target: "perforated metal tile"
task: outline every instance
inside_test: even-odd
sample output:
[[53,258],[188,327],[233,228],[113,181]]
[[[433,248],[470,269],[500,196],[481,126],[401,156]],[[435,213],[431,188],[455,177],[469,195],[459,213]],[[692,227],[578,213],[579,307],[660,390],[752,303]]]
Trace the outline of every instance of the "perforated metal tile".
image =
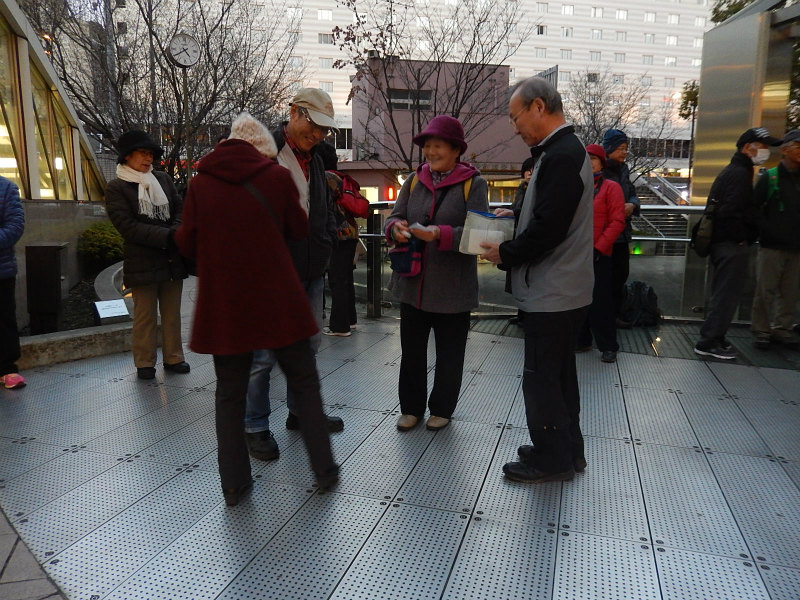
[[703,453],[696,450],[644,444],[634,446],[636,454],[652,536],[657,544],[661,542],[667,546],[733,557],[749,552],[736,522]]
[[800,597],[800,569],[792,569],[767,565],[759,565],[759,571],[769,592],[771,600],[795,600]]
[[340,493],[354,494],[387,500],[394,498],[400,488],[436,434],[420,426],[408,432],[399,432],[396,428],[397,413],[385,418],[380,424],[346,460],[341,468],[344,474],[335,490]]
[[797,567],[800,563],[800,492],[786,474],[779,463],[761,458],[722,454],[711,454],[708,459],[748,545],[758,559],[774,564]]
[[775,456],[791,459],[800,459],[800,437],[797,433],[800,429],[800,406],[786,404],[772,400],[762,400],[747,398],[737,398],[736,402],[772,451]]
[[[199,598],[215,598],[258,553],[310,496],[310,492],[306,489],[257,481],[251,493],[235,509],[220,504],[106,597],[109,600],[195,600]],[[220,532],[218,536],[210,537],[208,531]]]
[[631,437],[622,390],[618,387],[605,387],[601,384],[596,386],[586,385],[581,387],[581,404],[580,423],[583,434],[608,438],[625,439]]
[[504,423],[507,417],[516,393],[521,384],[521,377],[512,375],[479,374],[475,375],[465,387],[463,392],[459,399],[453,418],[459,420],[483,423]]
[[63,448],[55,447],[24,439],[0,438],[0,486],[4,485],[7,481],[27,471],[50,461],[63,454]]
[[688,394],[721,395],[727,393],[715,376],[709,369],[707,363],[693,360],[685,360],[673,358],[662,358],[658,364],[658,368],[669,388]]
[[553,527],[558,524],[562,483],[549,483],[533,485],[511,481],[504,477],[502,467],[504,463],[518,460],[517,450],[520,445],[531,444],[528,429],[504,429],[475,507],[474,515],[522,523],[540,527]]
[[506,599],[551,600],[557,531],[553,528],[547,529],[526,524],[505,522],[475,516],[471,521],[443,596],[444,600]]
[[559,533],[553,599],[576,600],[621,599],[628,600],[661,600],[652,548],[649,544],[632,542],[565,531]]
[[53,365],[52,370],[56,372],[71,374],[81,373],[85,374],[92,373],[103,373],[99,376],[109,378],[122,378],[129,374],[137,372],[130,353],[126,352],[96,357],[89,358]]
[[681,358],[691,360],[697,360],[698,356],[693,352],[693,346],[695,338],[689,338],[677,327],[660,327],[658,332],[651,332],[651,343],[656,353],[660,357],[666,357]]
[[399,363],[386,365],[376,368],[375,363],[354,362],[347,364],[333,372],[322,380],[322,391],[324,402],[328,404],[340,404],[348,406],[378,410],[391,410],[398,402],[397,389],[400,367]]
[[[33,391],[52,386],[69,378],[67,374],[56,372],[50,372],[46,367],[43,371],[38,368],[24,371],[20,373],[26,378],[26,384],[25,389],[29,394]],[[16,398],[20,390],[8,390],[3,387],[0,390],[0,398],[5,398],[9,399]]]
[[387,508],[388,502],[333,493],[312,497],[288,522],[285,526],[258,554],[234,581],[218,596],[217,600],[305,600],[328,597]]
[[800,489],[800,462],[796,461],[782,461],[782,466],[789,476]]
[[493,336],[472,332],[468,337],[465,353],[464,366],[464,372],[470,372],[479,370],[494,347],[495,337]]
[[0,504],[10,519],[15,520],[46,504],[117,464],[116,458],[75,448],[62,449],[62,455],[38,466],[0,484]]
[[734,401],[728,397],[679,394],[678,398],[702,447],[719,452],[764,456],[771,453],[759,435]]
[[649,335],[647,331],[637,328],[631,329],[617,329],[617,339],[621,352],[632,353],[639,355],[654,356],[654,352],[651,346]]
[[[207,362],[203,364],[191,365],[191,371],[187,374],[180,374],[167,372],[163,370],[161,362],[156,363],[156,381],[172,386],[190,388],[204,388],[213,389],[213,384],[217,378],[213,362]],[[126,377],[127,381],[137,382],[137,375],[135,369],[132,373]]]
[[438,433],[425,452],[396,496],[396,501],[436,508],[464,512],[470,512],[479,493],[486,474],[485,470],[475,466],[486,464],[494,454],[501,431],[498,427],[491,425],[463,422],[454,422]]
[[156,465],[132,458],[128,458],[83,484],[67,492],[16,522],[15,526],[23,539],[39,560],[43,561],[74,543],[176,475],[174,466]]
[[760,368],[716,363],[708,363],[709,367],[729,394],[739,397],[750,398],[769,398],[776,399],[781,397],[780,393],[761,375]]
[[580,388],[582,393],[592,387],[600,387],[604,388],[618,386],[620,385],[620,377],[618,369],[619,362],[627,360],[627,355],[622,353],[618,353],[618,363],[603,363],[600,359],[600,354],[593,351],[592,352],[578,353],[575,356],[578,379]]
[[619,369],[622,384],[627,387],[648,389],[651,390],[665,390],[672,389],[659,368],[660,361],[654,362],[651,357],[637,354],[626,354],[623,360],[618,360],[617,364]]
[[759,575],[758,569],[752,561],[716,556],[666,548],[661,548],[656,553],[656,557],[664,600],[708,599],[712,600],[771,600]]
[[453,563],[467,523],[467,515],[402,504],[392,504],[389,508],[331,596],[331,600],[394,599],[418,600],[422,598],[438,598],[444,588],[448,574]]
[[634,440],[675,446],[688,447],[700,446],[697,438],[692,429],[680,403],[674,393],[659,391],[629,388],[624,390],[625,403],[630,424],[631,434]]
[[192,526],[214,507],[222,502],[218,475],[195,470],[180,473],[135,504],[83,538],[44,564],[49,575],[70,598],[89,598],[94,595],[102,598],[127,579]]
[[217,444],[214,411],[191,423],[185,427],[168,435],[161,440],[143,450],[141,455],[159,462],[182,465],[191,465],[195,464],[217,448]]
[[520,386],[514,399],[507,420],[506,425],[515,427],[523,428],[527,431],[527,422],[526,417],[524,396],[521,385]]
[[505,375],[521,375],[523,371],[524,359],[524,345],[523,340],[519,340],[504,338],[498,338],[493,345],[486,359],[480,366],[480,371],[486,374]]
[[138,453],[191,423],[214,411],[213,391],[203,391],[193,393],[166,405],[87,443],[87,448],[98,451],[119,455],[127,453]]
[[[564,484],[562,492],[560,525],[563,529],[635,541],[643,539],[649,540],[649,529],[632,445],[616,440],[589,437],[585,439],[585,449],[588,466],[584,474],[577,474],[573,481]],[[608,481],[613,477],[613,485]]]
[[800,403],[800,372],[793,370],[766,368],[761,368],[760,373],[780,394],[786,401]]

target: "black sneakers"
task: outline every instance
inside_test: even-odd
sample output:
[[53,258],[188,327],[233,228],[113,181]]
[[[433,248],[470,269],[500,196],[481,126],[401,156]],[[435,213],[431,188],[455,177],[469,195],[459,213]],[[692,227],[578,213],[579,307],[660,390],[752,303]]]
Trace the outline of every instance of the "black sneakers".
[[172,364],[163,363],[164,370],[176,373],[185,374],[190,372],[190,365],[184,361]]
[[278,459],[280,455],[277,443],[270,431],[266,430],[261,432],[245,433],[245,439],[248,450],[250,456],[259,460],[266,461]]
[[[339,417],[327,415],[326,416],[327,427],[329,432],[341,432],[344,428],[343,420]],[[290,430],[296,430],[300,429],[300,424],[297,416],[290,412],[286,421],[286,428]]]
[[526,483],[539,483],[555,481],[565,481],[573,479],[575,472],[572,467],[567,471],[559,473],[547,473],[539,470],[534,467],[526,465],[521,462],[508,462],[503,467],[503,471],[506,477],[511,480]]
[[727,348],[718,343],[712,347],[707,347],[697,344],[694,348],[695,353],[702,356],[709,356],[720,359],[725,360],[735,359],[739,354],[729,344]]
[[[518,454],[522,462],[530,464],[532,462],[534,455],[534,446],[529,444],[527,445],[522,445],[518,447]],[[574,456],[572,461],[573,463],[573,468],[576,473],[583,473],[587,467],[587,463],[585,456],[581,455],[576,457]]]

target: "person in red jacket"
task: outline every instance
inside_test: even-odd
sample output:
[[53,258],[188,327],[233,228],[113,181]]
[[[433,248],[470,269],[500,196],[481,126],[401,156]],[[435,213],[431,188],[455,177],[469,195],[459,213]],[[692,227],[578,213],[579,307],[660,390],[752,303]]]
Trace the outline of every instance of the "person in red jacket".
[[591,160],[594,178],[594,277],[593,298],[587,318],[579,335],[576,351],[581,352],[592,350],[592,334],[601,353],[601,361],[612,363],[616,361],[616,355],[619,348],[616,337],[615,309],[612,286],[612,261],[613,245],[625,227],[625,201],[621,185],[602,176],[607,156],[602,146],[595,144],[590,144],[586,148]]
[[253,486],[244,428],[245,406],[253,349],[273,349],[289,387],[298,400],[300,428],[320,490],[332,486],[338,478],[338,466],[334,463],[322,403],[319,378],[309,338],[319,332],[308,300],[290,256],[286,240],[299,240],[308,235],[308,219],[300,205],[298,193],[289,171],[267,156],[274,157],[278,150],[272,136],[262,124],[245,112],[234,121],[229,139],[217,145],[198,165],[198,175],[193,178],[187,193],[182,224],[174,236],[181,254],[196,259],[199,282],[190,346],[195,352],[213,354],[217,381],[215,399],[219,470],[226,504],[235,505]]

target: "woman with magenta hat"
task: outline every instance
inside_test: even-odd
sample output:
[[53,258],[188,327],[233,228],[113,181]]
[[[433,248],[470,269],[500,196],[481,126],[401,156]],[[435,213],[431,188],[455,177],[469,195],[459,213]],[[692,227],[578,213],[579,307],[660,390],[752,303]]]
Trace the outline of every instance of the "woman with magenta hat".
[[[399,378],[399,397],[402,413],[397,422],[398,431],[412,430],[422,419],[428,406],[431,413],[426,425],[429,430],[439,430],[448,425],[455,409],[461,385],[470,311],[478,306],[478,286],[476,257],[458,252],[467,210],[488,212],[488,185],[473,166],[459,159],[467,149],[462,124],[453,117],[441,115],[434,117],[423,131],[413,138],[413,142],[421,147],[425,162],[405,181],[385,228],[386,237],[391,244],[405,243],[413,237],[424,242],[420,272],[413,276],[404,276],[394,271],[389,287],[401,304],[401,342],[402,354]],[[429,398],[427,383],[427,348],[431,329],[434,333],[436,353],[434,383]]]
[[133,130],[121,134],[117,143],[119,153],[116,178],[109,182],[106,192],[106,205],[109,218],[123,238],[123,284],[131,290],[134,306],[132,337],[132,351],[138,378],[147,380],[155,378],[157,351],[157,314],[161,315],[163,366],[165,370],[177,373],[188,373],[191,367],[185,362],[182,344],[180,311],[183,281],[187,276],[187,270],[174,242],[174,231],[180,226],[183,202],[172,180],[166,173],[153,170],[153,163],[161,158],[162,149],[145,131]]

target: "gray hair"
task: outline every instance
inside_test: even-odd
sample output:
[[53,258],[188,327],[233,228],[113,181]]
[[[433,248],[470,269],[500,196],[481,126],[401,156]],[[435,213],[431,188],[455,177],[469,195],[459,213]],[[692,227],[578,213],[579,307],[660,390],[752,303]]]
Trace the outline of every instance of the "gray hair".
[[518,93],[521,99],[526,105],[530,105],[534,100],[538,98],[542,100],[548,113],[563,113],[563,106],[561,96],[554,86],[541,77],[534,76],[524,80],[516,85],[512,90],[512,95]]

